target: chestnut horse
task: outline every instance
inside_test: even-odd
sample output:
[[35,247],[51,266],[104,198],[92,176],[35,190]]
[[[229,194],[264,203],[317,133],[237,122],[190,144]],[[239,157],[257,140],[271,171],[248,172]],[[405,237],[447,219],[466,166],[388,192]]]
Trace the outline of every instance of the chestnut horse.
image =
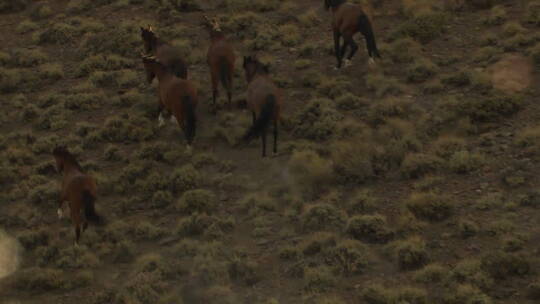
[[269,69],[267,65],[263,65],[259,60],[252,56],[244,57],[243,68],[245,72],[245,76],[248,83],[247,100],[247,107],[252,111],[253,123],[242,139],[244,142],[248,142],[255,137],[261,136],[262,140],[262,157],[266,157],[266,134],[267,128],[272,120],[274,127],[273,133],[274,137],[273,153],[277,154],[278,123],[283,102],[281,90],[277,87],[269,77]]
[[94,205],[96,198],[96,184],[93,178],[83,172],[81,167],[74,156],[69,152],[65,146],[58,146],[53,151],[53,155],[56,161],[57,171],[63,174],[62,185],[57,213],[60,220],[63,216],[62,207],[65,201],[69,202],[70,213],[72,221],[74,225],[76,234],[75,245],[78,246],[81,233],[81,223],[83,233],[86,229],[89,221],[98,224],[103,224],[102,218],[96,213]]
[[209,30],[211,43],[207,52],[207,63],[210,67],[213,96],[213,105],[215,105],[218,94],[218,89],[219,81],[221,81],[222,86],[227,90],[228,104],[229,110],[231,107],[234,68],[236,57],[233,49],[225,37],[216,19],[211,20],[206,16],[204,16],[205,24]]
[[170,70],[155,57],[142,54],[142,60],[146,70],[148,83],[151,83],[155,76],[158,80],[159,118],[159,125],[163,125],[163,113],[165,109],[168,113],[166,115],[171,117],[171,122],[174,122],[174,117],[185,134],[188,150],[190,149],[196,132],[196,115],[195,111],[198,100],[198,96],[197,89],[190,80],[179,78],[174,75]]
[[[337,69],[341,68],[343,58],[345,54],[347,47],[351,48],[349,55],[345,62],[346,67],[351,64],[351,60],[358,49],[358,46],[353,39],[354,34],[361,32],[365,38],[369,58],[368,63],[373,65],[374,61],[374,57],[381,58],[377,48],[371,22],[362,7],[358,4],[346,3],[346,0],[324,0],[326,10],[331,9],[333,14],[332,26],[334,41],[335,54],[337,61]],[[343,37],[344,42],[340,48],[340,40]]]
[[141,31],[141,37],[144,43],[145,53],[154,55],[158,60],[168,66],[175,75],[180,78],[187,79],[188,73],[187,68],[187,64],[181,56],[181,50],[177,47],[171,45],[157,37],[151,26],[147,28],[140,27]]

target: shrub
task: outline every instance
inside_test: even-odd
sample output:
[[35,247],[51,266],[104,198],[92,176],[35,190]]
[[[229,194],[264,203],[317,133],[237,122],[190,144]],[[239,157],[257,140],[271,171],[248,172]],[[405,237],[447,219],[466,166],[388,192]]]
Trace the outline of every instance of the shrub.
[[351,217],[348,224],[347,228],[347,232],[356,239],[368,242],[375,243],[385,243],[393,237],[393,233],[388,226],[386,219],[383,215],[375,214],[373,215],[364,215]]
[[393,249],[395,258],[401,270],[414,270],[419,268],[423,266],[428,263],[429,259],[429,255],[427,251],[425,241],[420,238],[416,237],[411,237],[411,238],[390,244]]
[[346,218],[345,214],[335,207],[331,205],[324,203],[320,203],[309,207],[304,213],[301,218],[302,225],[303,229],[307,231],[330,230],[341,229],[345,224]]
[[535,0],[533,1],[527,1],[529,2],[526,8],[525,13],[526,11],[525,18],[525,22],[538,26],[540,26],[540,1]]
[[428,154],[420,153],[414,153],[406,155],[401,165],[401,171],[403,176],[407,178],[417,178],[429,173],[432,173],[439,169],[442,163],[442,161],[439,157]]
[[304,281],[305,281],[304,290],[313,293],[322,293],[327,292],[333,288],[337,283],[336,279],[329,268],[325,267],[318,267],[314,268],[308,268],[306,271]]
[[339,243],[334,247],[327,250],[328,263],[336,268],[341,273],[346,276],[362,273],[369,263],[368,247],[360,242],[353,240],[346,240]]
[[492,7],[490,11],[489,16],[484,19],[484,23],[488,25],[502,25],[507,19],[507,13],[505,9],[502,5],[497,5],[493,7]]
[[293,119],[295,127],[293,131],[293,135],[303,138],[314,140],[325,140],[329,138],[333,135],[337,122],[342,119],[342,115],[333,107],[333,102],[327,99],[315,99],[305,105]]
[[366,143],[361,144],[361,141],[353,140],[352,141],[346,142],[336,143],[332,152],[333,166],[339,180],[343,182],[352,183],[363,183],[374,176],[374,172],[371,158],[372,156],[372,148]]
[[177,204],[177,209],[185,213],[191,214],[196,212],[199,213],[204,213],[211,214],[214,210],[216,208],[217,200],[214,194],[210,191],[202,189],[196,189],[184,192]]
[[394,34],[394,37],[401,35],[409,36],[417,40],[422,43],[427,43],[441,36],[444,32],[448,17],[444,12],[438,12],[427,10],[423,10],[404,23],[400,25]]
[[189,190],[196,189],[200,182],[201,176],[199,172],[190,164],[189,164],[175,170],[171,175],[170,180],[171,178],[171,184],[173,192],[180,193],[184,192]]
[[407,208],[417,217],[422,219],[426,219],[432,221],[440,221],[448,218],[452,213],[453,206],[451,204],[449,200],[446,196],[440,195],[430,192],[426,193],[412,193],[406,203]]
[[414,61],[406,70],[406,75],[407,81],[414,83],[419,83],[427,80],[435,75],[437,71],[436,65],[428,59],[423,58],[419,58]]
[[315,194],[317,193],[331,182],[333,178],[332,175],[332,169],[330,161],[321,158],[315,151],[306,150],[304,151],[294,151],[289,161],[289,169],[292,175],[295,177],[296,181],[302,190]]
[[456,289],[452,292],[445,296],[443,296],[444,303],[453,304],[491,304],[493,303],[490,297],[482,292],[481,290],[473,286],[466,284],[462,285],[458,285]]
[[483,270],[489,274],[495,279],[507,279],[507,278],[515,275],[520,276],[527,274],[530,270],[530,266],[527,260],[523,257],[512,254],[497,251],[486,254],[482,257],[480,266],[482,270]]
[[476,153],[471,153],[467,151],[458,151],[453,154],[450,158],[448,165],[451,171],[458,173],[468,173],[477,169],[483,165],[485,161],[483,155]]
[[489,95],[485,97],[478,97],[474,99],[469,99],[464,102],[459,110],[463,114],[468,115],[474,122],[494,122],[501,118],[510,116],[519,111],[523,102],[523,97],[516,95]]

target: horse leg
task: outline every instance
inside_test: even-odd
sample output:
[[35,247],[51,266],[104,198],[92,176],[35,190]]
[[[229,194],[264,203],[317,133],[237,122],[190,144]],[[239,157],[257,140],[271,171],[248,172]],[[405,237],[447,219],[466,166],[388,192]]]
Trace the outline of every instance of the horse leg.
[[212,85],[212,92],[213,96],[212,105],[216,106],[216,101],[218,97],[218,72],[214,72],[212,71],[211,79]]
[[83,233],[87,228],[88,226],[88,221],[85,220],[83,223],[82,230]]
[[274,128],[273,132],[274,137],[273,150],[274,155],[278,154],[277,153],[277,147],[278,129],[278,122],[277,118],[274,122]]
[[254,126],[256,119],[256,115],[255,111],[252,111],[252,123]]
[[75,235],[76,233],[75,247],[78,247],[79,243],[80,235],[81,235],[81,231],[79,223],[78,223],[76,224],[75,225]]
[[160,127],[164,124],[164,120],[163,115],[164,107],[161,101],[161,99],[160,97],[158,109],[159,114],[158,119],[158,127]]
[[354,56],[358,49],[358,46],[356,42],[351,38],[349,44],[351,47],[350,54],[349,52],[348,60],[352,60],[353,55]]
[[263,129],[261,136],[262,140],[262,157],[266,157],[266,129]]
[[[341,52],[340,56],[342,60],[346,53],[347,47],[351,46],[351,52],[352,50],[352,46],[351,44],[352,40],[352,36],[347,34],[345,34],[343,35],[344,41],[343,46],[341,50]],[[345,67],[350,66],[350,59],[347,58],[345,61]]]
[[333,35],[334,39],[334,46],[335,54],[337,61],[337,69],[341,68],[340,43],[341,34],[340,34],[339,30],[334,29]]
[[60,195],[59,202],[59,203],[57,211],[57,214],[60,220],[63,216],[63,214],[62,207],[65,200],[66,200],[65,195],[63,189]]

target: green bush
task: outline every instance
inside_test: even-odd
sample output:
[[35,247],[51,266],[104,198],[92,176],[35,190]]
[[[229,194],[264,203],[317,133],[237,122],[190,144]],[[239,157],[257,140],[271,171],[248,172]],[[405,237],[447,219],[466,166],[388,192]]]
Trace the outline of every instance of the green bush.
[[346,276],[357,274],[364,272],[369,262],[369,251],[367,246],[355,240],[343,240],[334,247],[329,249],[326,254],[327,258],[327,262],[341,273]]
[[340,229],[344,227],[346,222],[346,215],[336,207],[332,205],[324,203],[320,203],[309,207],[304,213],[301,218],[302,226],[305,231],[333,230]]

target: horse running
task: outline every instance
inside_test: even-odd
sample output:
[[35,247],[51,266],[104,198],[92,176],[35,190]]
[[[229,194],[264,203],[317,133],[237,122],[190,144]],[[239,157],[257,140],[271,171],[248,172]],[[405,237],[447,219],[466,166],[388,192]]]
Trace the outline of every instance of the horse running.
[[[358,49],[358,46],[353,39],[354,34],[361,32],[365,38],[369,58],[368,63],[373,65],[374,61],[374,57],[381,58],[376,45],[376,42],[371,23],[368,17],[360,5],[356,4],[348,3],[344,0],[324,0],[326,10],[331,9],[333,14],[332,26],[334,41],[335,54],[337,61],[337,69],[340,69],[342,65],[342,60],[345,54],[347,47],[351,48],[349,55],[345,61],[346,66],[351,65],[351,60]],[[344,42],[340,48],[340,40],[343,37]]]
[[253,138],[261,136],[262,140],[262,157],[266,157],[266,131],[269,124],[272,121],[274,125],[274,129],[273,133],[274,137],[273,152],[277,154],[278,123],[280,116],[280,112],[283,104],[281,91],[273,82],[269,77],[269,70],[268,66],[264,65],[257,59],[251,56],[244,57],[243,68],[245,72],[245,76],[248,83],[247,100],[247,106],[252,112],[253,124],[243,137],[243,141],[248,142]]
[[209,30],[211,43],[207,52],[207,63],[210,68],[213,96],[213,105],[215,105],[218,94],[218,87],[220,80],[223,87],[227,90],[228,104],[229,110],[231,106],[234,68],[236,57],[232,47],[225,37],[215,17],[211,20],[206,16],[204,16],[205,24]]
[[56,161],[57,169],[58,173],[63,173],[62,185],[57,213],[60,220],[63,216],[62,207],[65,201],[69,201],[70,214],[75,230],[76,237],[74,245],[78,246],[81,233],[81,224],[83,233],[86,229],[89,221],[98,224],[103,224],[102,218],[96,212],[94,207],[96,198],[96,184],[93,178],[83,172],[81,167],[74,156],[69,152],[65,146],[58,146],[53,151],[53,155]]
[[198,100],[197,89],[190,80],[179,78],[174,75],[169,69],[156,58],[152,56],[142,54],[142,60],[146,70],[148,83],[151,83],[155,76],[158,80],[159,118],[159,125],[163,125],[163,113],[166,109],[166,115],[171,117],[171,122],[174,122],[174,117],[183,131],[186,138],[188,149],[190,149],[196,132],[196,114],[195,112]]
[[157,37],[151,26],[147,28],[140,27],[141,31],[141,37],[144,43],[145,53],[154,55],[158,60],[170,68],[173,74],[182,79],[187,79],[188,73],[187,68],[187,64],[181,56],[181,52],[180,48],[171,45]]

